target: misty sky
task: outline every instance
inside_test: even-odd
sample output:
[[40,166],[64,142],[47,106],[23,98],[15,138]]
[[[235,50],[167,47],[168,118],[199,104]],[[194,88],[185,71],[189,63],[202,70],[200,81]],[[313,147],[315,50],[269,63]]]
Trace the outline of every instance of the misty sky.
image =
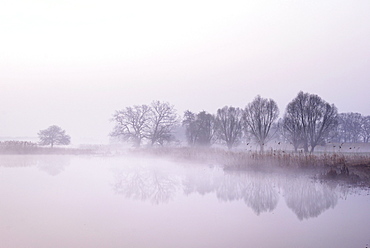
[[205,1],[126,1],[42,0],[24,1],[14,0],[0,2],[0,137],[36,137],[39,130],[55,124],[61,126],[72,138],[72,143],[107,142],[107,137],[113,126],[109,121],[114,111],[135,104],[148,104],[153,100],[167,101],[173,104],[181,115],[186,108],[196,112],[204,110],[214,113],[217,109],[227,105],[243,107],[258,94],[265,98],[272,98],[277,102],[282,115],[286,106],[301,90],[319,95],[325,100],[336,105],[340,112],[358,112],[370,116],[370,0],[349,0],[305,1],[301,0]]

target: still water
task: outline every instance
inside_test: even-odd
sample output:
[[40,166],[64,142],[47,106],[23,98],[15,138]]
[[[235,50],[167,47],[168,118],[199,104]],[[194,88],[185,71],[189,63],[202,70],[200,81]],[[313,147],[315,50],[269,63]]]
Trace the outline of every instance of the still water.
[[370,245],[370,190],[345,186],[335,183],[324,183],[307,176],[292,173],[240,172],[225,172],[220,166],[178,162],[155,158],[74,156],[32,155],[23,156],[1,155],[0,160],[0,248],[18,248],[115,247],[156,247],[160,248],[189,247],[228,247],[357,247],[364,248]]

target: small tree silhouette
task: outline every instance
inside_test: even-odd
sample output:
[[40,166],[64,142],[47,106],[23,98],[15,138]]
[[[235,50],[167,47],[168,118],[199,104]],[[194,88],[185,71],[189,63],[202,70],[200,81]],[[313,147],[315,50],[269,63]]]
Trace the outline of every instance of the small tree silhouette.
[[70,136],[65,134],[65,130],[63,130],[58,126],[54,125],[44,130],[40,130],[38,134],[40,141],[39,145],[49,145],[52,147],[55,145],[66,145],[70,144]]

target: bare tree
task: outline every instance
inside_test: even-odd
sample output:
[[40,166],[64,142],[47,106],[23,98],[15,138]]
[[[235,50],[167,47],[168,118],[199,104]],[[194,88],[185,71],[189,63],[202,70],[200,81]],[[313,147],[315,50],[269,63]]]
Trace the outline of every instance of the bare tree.
[[38,134],[40,141],[40,145],[49,145],[52,147],[55,145],[66,145],[70,144],[70,136],[65,134],[65,130],[63,130],[58,126],[54,125],[44,130],[40,130]]
[[151,108],[147,105],[136,105],[132,107],[126,107],[125,109],[117,111],[114,113],[112,121],[116,122],[113,132],[110,133],[110,136],[119,138],[125,141],[129,141],[133,143],[135,147],[139,147],[141,144],[143,139],[149,136],[150,128]]
[[364,142],[368,143],[370,140],[370,116],[363,116],[361,119],[361,129],[360,136],[362,137],[363,141]]
[[192,146],[196,144],[197,139],[198,135],[198,128],[196,120],[196,114],[188,110],[186,111],[185,111],[182,123],[183,124],[181,125],[185,127],[185,133],[188,144]]
[[294,116],[296,122],[297,128],[302,130],[303,143],[305,152],[308,152],[310,146],[310,152],[313,152],[315,147],[319,144],[324,143],[329,136],[330,132],[335,129],[338,123],[337,116],[337,108],[333,104],[331,105],[323,100],[317,95],[305,93],[301,91],[296,98],[291,101],[287,107],[285,116]]
[[242,136],[242,121],[243,113],[242,109],[231,107],[226,106],[221,109],[217,110],[216,120],[217,130],[217,135],[220,140],[224,141],[229,149],[239,144]]
[[173,133],[173,129],[175,128],[178,123],[178,117],[174,108],[174,106],[166,102],[153,101],[151,105],[151,114],[149,119],[150,121],[149,126],[150,126],[148,138],[150,141],[151,145],[158,144],[162,145],[166,141],[170,141],[174,139]]
[[270,132],[272,125],[277,119],[279,114],[279,110],[277,105],[275,101],[271,99],[265,99],[258,95],[251,103],[249,103],[245,109],[244,116],[244,121],[246,129],[250,132],[253,137],[260,146],[260,151],[263,152],[264,146],[271,136]]
[[351,113],[342,113],[338,114],[338,124],[337,133],[338,137],[337,137],[339,142],[358,142],[360,138],[360,135],[362,127],[362,118],[361,114],[357,113]]
[[213,144],[216,138],[215,133],[215,116],[205,111],[202,111],[197,114],[195,114],[187,110],[184,114],[183,126],[187,127],[186,128],[186,135],[189,145],[209,146]]
[[298,105],[291,102],[292,103],[289,103],[287,107],[283,118],[282,129],[284,137],[293,145],[295,152],[297,152],[298,148],[304,145],[305,141],[303,131],[303,127],[301,123],[300,112],[298,109]]
[[215,116],[205,111],[202,111],[197,114],[197,125],[199,128],[198,138],[197,143],[203,146],[209,146],[213,144],[216,138],[216,134],[215,136],[216,130],[216,121]]

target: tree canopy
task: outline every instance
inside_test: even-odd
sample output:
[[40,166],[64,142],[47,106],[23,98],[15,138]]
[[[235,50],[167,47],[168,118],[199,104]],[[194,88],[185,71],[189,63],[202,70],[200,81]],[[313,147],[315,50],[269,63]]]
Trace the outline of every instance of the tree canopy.
[[334,104],[331,105],[322,99],[318,95],[301,92],[288,104],[284,118],[284,126],[286,131],[291,134],[292,142],[294,143],[293,137],[303,139],[299,142],[302,142],[305,152],[308,152],[310,146],[310,152],[313,152],[315,147],[319,144],[324,143],[331,133],[335,129],[338,124],[338,112]]
[[279,114],[279,110],[277,105],[275,101],[271,99],[265,99],[258,95],[251,103],[249,103],[245,109],[244,116],[244,121],[246,130],[251,133],[252,136],[260,146],[261,153],[263,152],[265,144],[270,137],[270,131],[273,124],[277,119]]
[[147,141],[152,145],[156,144],[163,145],[164,142],[168,142],[174,139],[173,130],[179,121],[175,110],[173,106],[166,102],[153,101],[151,105],[135,105],[132,107],[127,107],[124,109],[116,111],[112,119],[115,123],[114,129],[109,136],[116,137],[122,140],[132,142],[135,147],[139,147],[145,139]]
[[206,112],[207,111],[202,111],[197,114],[195,114],[188,110],[184,114],[182,125],[186,127],[185,133],[187,140],[188,144],[192,146],[209,146],[213,144],[216,138],[215,131],[216,133],[215,120],[215,116]]
[[243,111],[239,108],[225,106],[221,109],[217,110],[216,120],[217,134],[218,138],[227,144],[228,150],[235,146],[238,145],[241,140],[242,135],[243,127],[242,123]]
[[42,145],[49,145],[52,147],[55,145],[69,145],[70,143],[70,136],[65,134],[65,130],[62,130],[59,126],[53,125],[44,130],[40,130],[38,134],[40,140],[39,144]]

